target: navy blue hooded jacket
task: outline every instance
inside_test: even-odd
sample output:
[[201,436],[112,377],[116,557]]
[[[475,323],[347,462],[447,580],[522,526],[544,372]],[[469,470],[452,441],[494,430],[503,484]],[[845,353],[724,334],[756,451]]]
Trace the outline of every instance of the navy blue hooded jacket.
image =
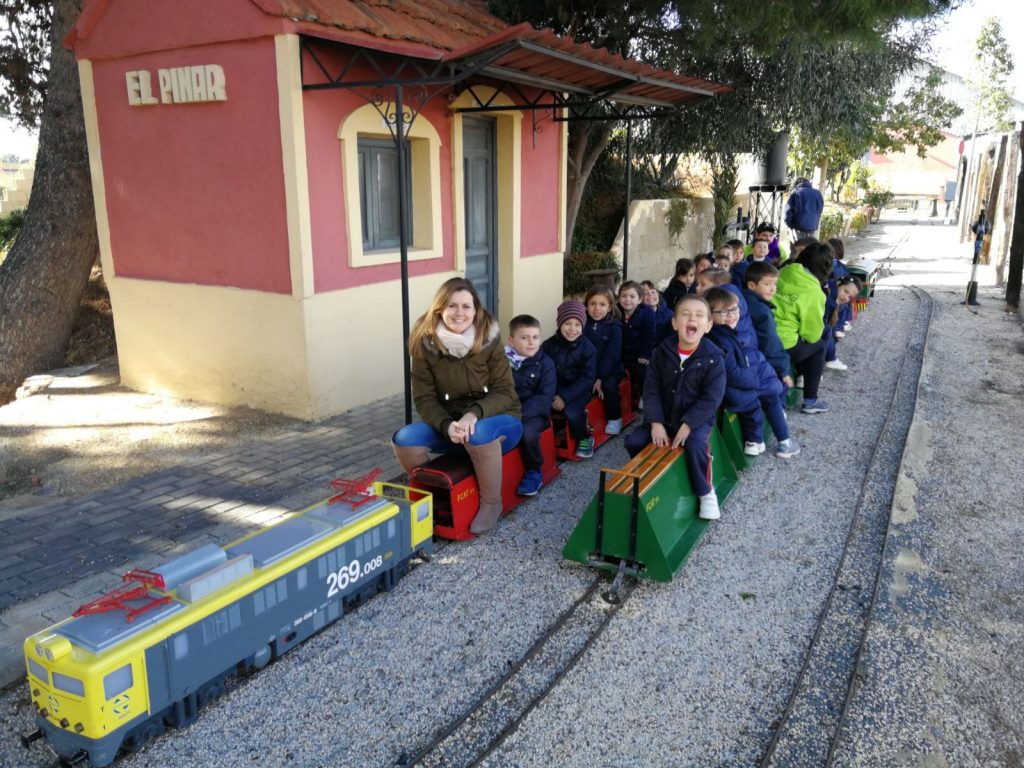
[[644,383],[644,419],[647,424],[662,423],[671,437],[684,422],[692,429],[714,425],[715,414],[725,394],[726,372],[722,351],[705,336],[694,352],[684,363],[680,363],[677,338],[665,339],[653,352]]
[[640,304],[636,308],[631,316],[623,319],[622,338],[622,360],[630,362],[634,362],[641,358],[649,360],[654,349],[656,337],[656,321],[654,312],[648,305]]
[[729,410],[741,413],[753,409],[759,397],[761,373],[756,364],[764,359],[752,361],[740,341],[736,330],[726,325],[715,324],[707,336],[722,350],[726,372],[726,387],[722,405]]
[[609,316],[597,322],[589,317],[582,333],[593,345],[597,353],[596,372],[596,378],[605,381],[611,379],[622,379],[624,372],[622,361],[622,323],[617,319]]
[[719,286],[730,292],[737,297],[740,310],[740,317],[736,330],[743,345],[749,348],[757,349],[758,343],[756,332],[749,314],[749,307],[746,300],[743,295],[742,291],[734,285],[730,284]]
[[763,299],[755,292],[745,289],[743,293],[747,301],[750,317],[755,329],[759,349],[780,379],[791,374],[791,361],[778,335],[771,304]]
[[791,229],[803,231],[812,231],[818,228],[824,204],[823,195],[805,179],[797,183],[786,204],[784,218],[786,223]]
[[542,344],[542,350],[551,360],[555,367],[557,379],[557,394],[568,404],[575,404],[584,407],[591,397],[591,391],[596,378],[597,353],[592,343],[583,335],[571,342],[565,339],[559,331]]
[[512,368],[512,374],[515,384],[516,393],[520,401],[522,412],[522,420],[540,416],[550,416],[553,400],[557,392],[557,377],[554,363],[541,349],[536,354],[523,360],[518,369]]

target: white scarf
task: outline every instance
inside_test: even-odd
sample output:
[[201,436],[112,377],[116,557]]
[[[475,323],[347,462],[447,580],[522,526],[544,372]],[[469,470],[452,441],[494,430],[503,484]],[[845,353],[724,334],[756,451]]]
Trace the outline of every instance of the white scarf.
[[463,333],[454,333],[445,326],[443,322],[439,322],[435,329],[435,338],[450,355],[460,359],[465,358],[470,352],[475,342],[476,334],[475,327],[471,324]]

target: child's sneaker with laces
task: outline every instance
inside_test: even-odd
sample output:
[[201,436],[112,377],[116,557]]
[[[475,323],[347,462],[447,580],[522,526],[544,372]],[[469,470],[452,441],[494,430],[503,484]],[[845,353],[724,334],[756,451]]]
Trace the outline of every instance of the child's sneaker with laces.
[[614,419],[608,421],[605,426],[605,430],[606,434],[613,436],[621,434],[622,424],[622,419]]
[[775,451],[775,456],[779,458],[787,459],[797,455],[800,453],[801,449],[795,439],[790,438],[783,441],[779,441]]
[[750,442],[748,441],[744,443],[744,454],[750,456],[757,456],[765,452],[766,446],[764,442]]
[[809,400],[805,399],[801,406],[801,412],[805,414],[815,414],[829,412],[832,406],[825,401],[819,399]]
[[709,494],[699,497],[699,518],[705,520],[718,520],[720,517],[720,510],[716,493],[712,490]]
[[593,442],[594,442],[592,437],[588,437],[578,441],[575,455],[580,458],[592,458],[594,450]]
[[836,370],[843,371],[848,370],[848,365],[837,359],[825,362],[825,367],[832,370]]
[[520,496],[535,496],[542,486],[543,482],[542,473],[536,469],[527,469],[519,485],[516,490],[516,494]]

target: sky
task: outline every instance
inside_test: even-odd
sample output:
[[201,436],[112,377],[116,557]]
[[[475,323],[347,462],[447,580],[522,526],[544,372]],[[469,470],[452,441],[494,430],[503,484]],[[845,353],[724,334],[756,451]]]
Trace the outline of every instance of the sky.
[[[990,16],[995,16],[1001,20],[1004,37],[1010,41],[1019,41],[1024,34],[1024,4],[1017,0],[967,0],[964,5],[949,15],[940,32],[933,41],[934,54],[931,59],[965,78],[970,72],[977,33],[985,19]],[[36,148],[36,135],[18,127],[6,120],[0,120],[0,156],[11,154],[24,158],[34,157]],[[1014,96],[1024,102],[1024,48],[1011,45],[1011,50],[1015,55],[1015,69],[1011,77],[1011,85],[1015,91]]]

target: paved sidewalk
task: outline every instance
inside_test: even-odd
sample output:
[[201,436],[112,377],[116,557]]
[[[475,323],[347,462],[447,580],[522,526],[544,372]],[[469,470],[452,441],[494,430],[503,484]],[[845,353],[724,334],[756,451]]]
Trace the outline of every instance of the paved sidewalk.
[[332,478],[355,478],[379,466],[387,478],[401,473],[388,445],[389,436],[403,423],[401,395],[374,402],[323,422],[301,425],[256,444],[199,456],[179,466],[140,477],[87,496],[24,509],[0,501],[0,688],[24,675],[21,645],[26,636],[67,616],[78,606],[118,585],[120,575],[133,567],[148,568],[209,542],[223,544],[327,496]]

